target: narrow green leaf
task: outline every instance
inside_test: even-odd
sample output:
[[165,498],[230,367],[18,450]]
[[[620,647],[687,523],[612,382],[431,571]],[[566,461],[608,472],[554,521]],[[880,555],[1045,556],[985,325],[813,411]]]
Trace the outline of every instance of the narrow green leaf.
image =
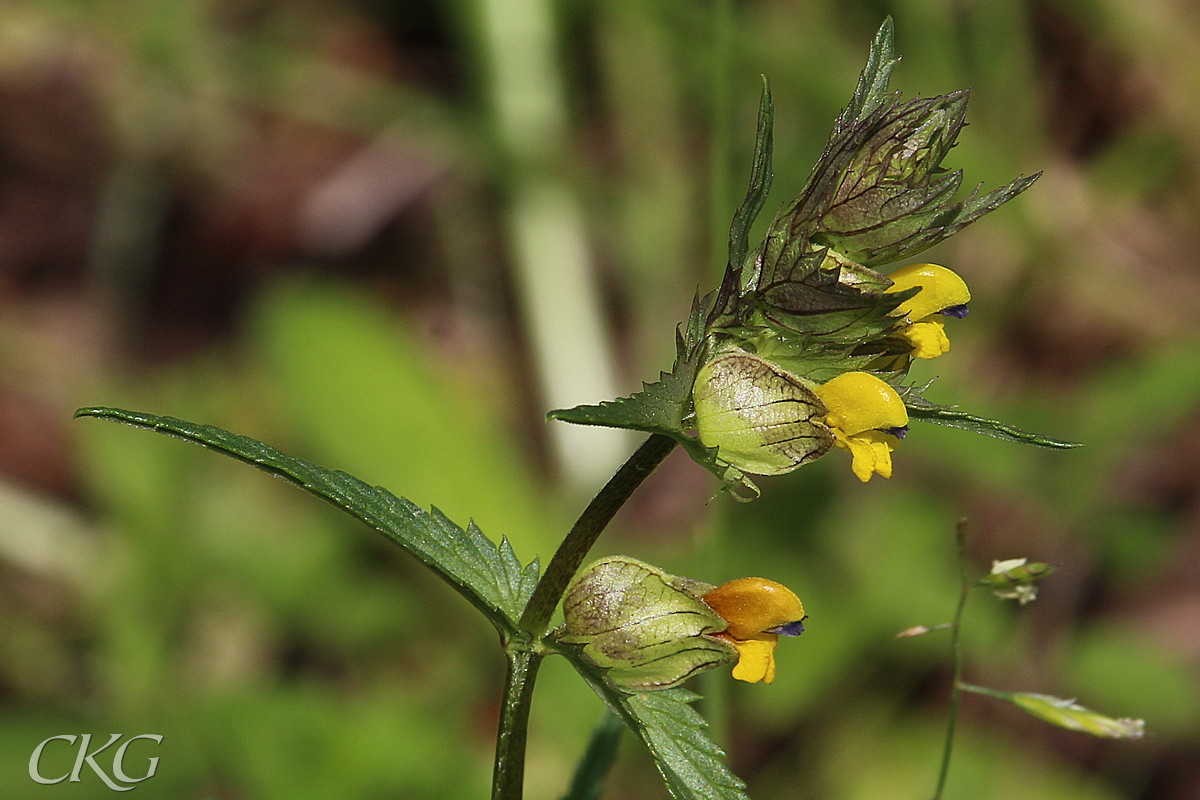
[[1080,443],[1062,440],[1026,431],[999,421],[976,416],[953,408],[929,404],[913,405],[910,399],[908,406],[909,416],[911,420],[931,423],[964,430],[1012,442],[1056,449],[1069,449],[1081,446]]
[[497,546],[471,522],[465,531],[434,508],[428,512],[380,487],[373,487],[344,472],[328,469],[283,453],[259,441],[214,427],[168,417],[113,408],[92,407],[77,410],[75,417],[95,417],[181,438],[244,462],[298,486],[359,519],[411,553],[489,617],[501,632],[515,632],[516,622],[533,591],[538,575],[537,561],[523,567],[505,538]]
[[946,226],[947,236],[957,232],[986,214],[997,209],[1030,187],[1043,174],[1039,172],[1026,176],[1020,176],[1004,186],[998,187],[980,196],[973,195],[963,202],[952,223]]
[[961,683],[959,689],[1009,702],[1036,718],[1061,728],[1077,731],[1098,737],[1131,740],[1141,740],[1145,733],[1145,721],[1138,718],[1114,718],[1099,713],[1080,705],[1073,700],[1043,694],[1023,692],[1010,692]]
[[979,196],[978,188],[965,200],[938,211],[933,219],[924,219],[919,215],[913,216],[909,222],[913,229],[909,235],[886,244],[866,247],[859,251],[852,251],[853,255],[869,265],[886,264],[914,256],[963,229],[983,216],[995,210],[1027,189],[1041,176],[1041,172],[1026,176],[1020,176],[1009,183]]
[[750,182],[745,198],[735,214],[730,227],[729,262],[730,269],[739,272],[744,268],[749,247],[749,236],[752,225],[763,207],[773,178],[772,165],[773,135],[773,103],[768,80],[764,74],[758,115]]
[[570,788],[561,800],[600,800],[603,795],[604,783],[615,761],[620,740],[625,728],[623,721],[619,716],[606,710],[593,731],[587,748],[576,768]]

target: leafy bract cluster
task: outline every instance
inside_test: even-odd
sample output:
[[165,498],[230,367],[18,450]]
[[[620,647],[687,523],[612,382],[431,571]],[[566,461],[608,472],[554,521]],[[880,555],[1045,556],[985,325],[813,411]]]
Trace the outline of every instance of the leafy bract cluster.
[[[749,190],[731,223],[727,266],[719,288],[695,298],[689,318],[678,333],[673,369],[631,396],[603,403],[553,411],[549,417],[574,423],[636,429],[671,436],[740,498],[753,498],[759,492],[742,469],[703,442],[696,432],[695,384],[702,367],[727,353],[752,354],[801,384],[794,395],[847,372],[868,370],[892,384],[903,398],[912,419],[953,426],[1017,442],[1053,447],[1073,445],[925,400],[920,386],[905,385],[912,347],[897,332],[908,323],[897,310],[921,289],[900,289],[875,268],[918,254],[1023,192],[1038,176],[1019,177],[1003,187],[957,200],[963,173],[940,166],[964,125],[968,96],[965,90],[931,98],[905,99],[887,87],[895,64],[891,19],[878,30],[852,99],[837,118],[827,144],[799,195],[775,214],[758,246],[750,247],[750,231],[764,204],[772,182],[773,102],[765,79],[761,96]],[[826,451],[828,435],[813,424],[813,451],[796,459],[801,464]]]

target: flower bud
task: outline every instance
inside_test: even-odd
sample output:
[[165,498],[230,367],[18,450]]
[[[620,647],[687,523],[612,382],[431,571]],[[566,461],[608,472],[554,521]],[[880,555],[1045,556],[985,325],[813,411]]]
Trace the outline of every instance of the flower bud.
[[706,669],[735,661],[733,678],[749,682],[773,682],[775,674],[774,652],[779,636],[796,636],[803,632],[804,608],[795,594],[781,584],[762,578],[740,578],[718,587],[677,576],[627,556],[612,556],[593,563],[573,582],[564,599],[564,624],[554,635],[558,642],[579,647],[583,660],[604,671],[606,682],[623,691],[643,691],[669,688]]
[[775,475],[789,472],[827,452],[833,443],[831,432],[819,421],[826,411],[820,400],[794,375],[766,360],[742,351],[736,351],[719,356],[705,364],[698,372],[693,393],[696,426],[700,441],[707,447],[718,449],[718,458],[744,472],[762,475]]
[[1097,737],[1138,740],[1144,737],[1145,720],[1130,718],[1112,718],[1084,707],[1071,700],[1042,694],[1018,692],[1011,695],[1011,702],[1033,716],[1061,728],[1083,732]]
[[[1031,181],[1019,179],[981,199],[973,194],[964,201],[953,202],[963,180],[961,170],[946,170],[940,166],[964,125],[968,96],[966,92],[901,101],[897,96],[835,132],[807,190],[829,197],[813,226],[812,241],[831,246],[855,260],[868,266],[896,261],[930,247],[1022,191]],[[811,200],[793,205],[799,212],[810,209],[816,204]],[[802,227],[798,219],[792,227]]]
[[996,597],[1003,599],[1016,599],[1022,606],[1036,599],[1038,588],[1034,582],[1054,572],[1054,567],[1049,564],[1038,562],[1029,563],[1025,557],[993,562],[991,573],[979,579],[978,584],[992,588]]
[[993,698],[1011,703],[1032,716],[1061,728],[1087,733],[1099,737],[1137,740],[1144,736],[1145,723],[1143,719],[1109,717],[1077,704],[1073,699],[1066,699],[1044,694],[1024,692],[1009,692],[960,682],[958,686],[961,690]]
[[729,624],[700,598],[712,586],[668,574],[658,568],[624,555],[601,559],[587,568],[568,589],[563,606],[565,623],[556,636],[559,642],[581,646],[583,659],[604,670],[606,678],[614,686],[627,692],[670,688],[699,672],[737,659],[737,651],[729,644],[706,635],[723,631]]

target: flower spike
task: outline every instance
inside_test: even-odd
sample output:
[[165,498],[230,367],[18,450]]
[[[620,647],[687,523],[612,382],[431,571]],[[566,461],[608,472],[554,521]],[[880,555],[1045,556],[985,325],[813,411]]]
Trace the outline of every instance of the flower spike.
[[[963,279],[946,267],[921,262],[890,270],[889,265],[914,257],[1022,193],[1038,176],[1020,177],[997,189],[956,199],[965,180],[962,171],[943,166],[966,122],[968,91],[905,99],[888,85],[896,64],[890,21],[881,27],[851,101],[836,120],[826,145],[799,194],[777,211],[757,245],[749,238],[771,185],[774,103],[765,80],[761,94],[749,186],[730,228],[729,258],[719,287],[694,298],[688,320],[678,328],[672,369],[626,398],[551,412],[551,418],[581,424],[633,429],[671,437],[691,458],[718,478],[734,499],[749,500],[760,494],[750,477],[782,475],[817,459],[836,446],[852,453],[852,470],[864,483],[875,475],[891,476],[891,455],[906,430],[908,417],[1053,449],[1075,446],[926,400],[923,387],[906,383],[915,359],[933,359],[950,351],[946,318],[966,316],[971,295]],[[860,425],[854,421],[868,412],[880,412],[881,419]]]

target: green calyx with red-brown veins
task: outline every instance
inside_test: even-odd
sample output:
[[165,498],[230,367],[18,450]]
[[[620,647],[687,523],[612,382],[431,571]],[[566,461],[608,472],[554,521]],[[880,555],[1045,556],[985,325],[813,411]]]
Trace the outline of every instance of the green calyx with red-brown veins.
[[569,588],[563,602],[564,624],[551,635],[555,644],[587,667],[598,671],[609,685],[626,692],[672,688],[701,671],[733,663],[732,677],[745,682],[774,682],[775,672],[774,652],[780,636],[797,636],[804,631],[805,611],[799,598],[781,583],[758,577],[742,578],[717,586],[674,575],[628,556],[609,556],[586,567]]

